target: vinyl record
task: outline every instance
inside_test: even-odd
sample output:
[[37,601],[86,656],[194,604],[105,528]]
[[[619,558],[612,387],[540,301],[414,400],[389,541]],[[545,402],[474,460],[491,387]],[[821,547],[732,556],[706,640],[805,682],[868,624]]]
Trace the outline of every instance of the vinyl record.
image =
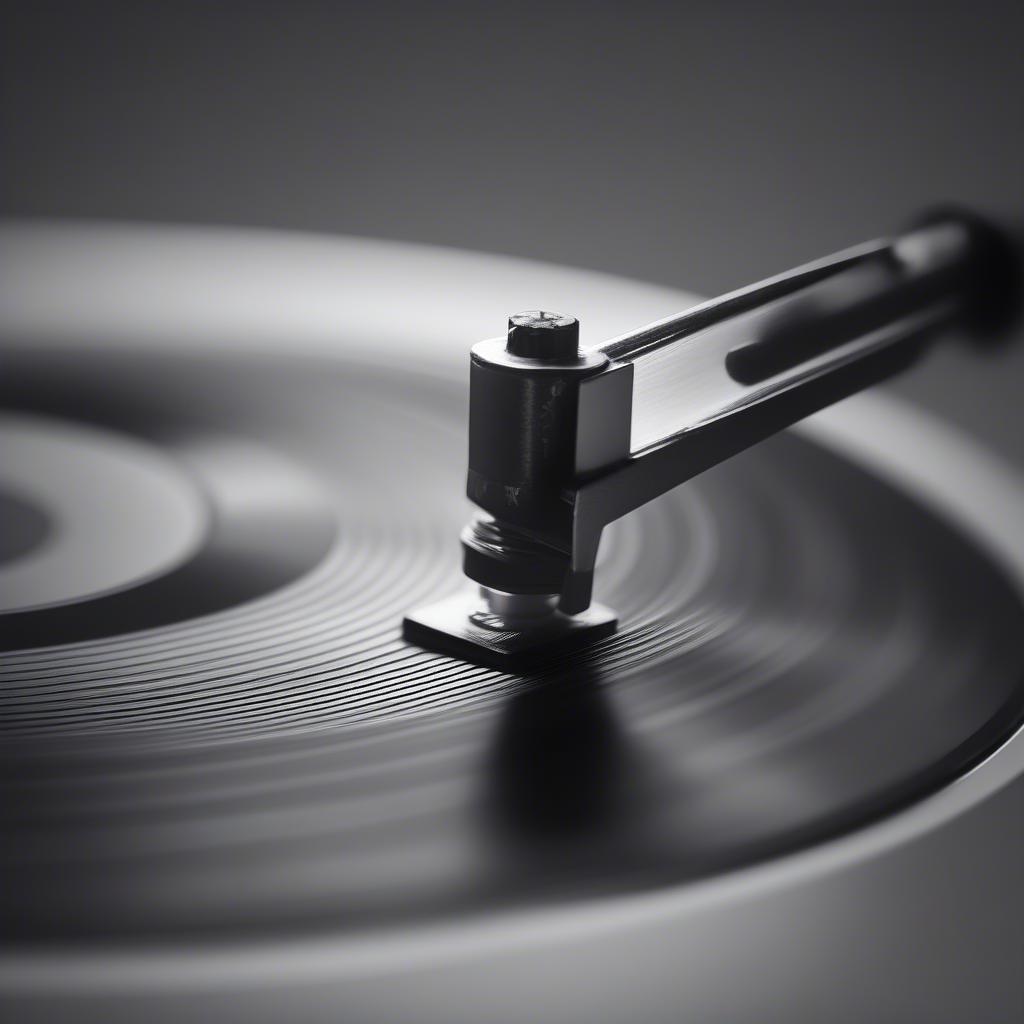
[[[474,318],[432,349],[421,333],[443,332],[453,287],[431,311],[413,302],[374,321],[376,296],[349,283],[331,309],[330,329],[263,322],[217,274],[253,281],[211,238],[126,232],[78,234],[41,231],[9,235],[9,251],[65,298],[54,315],[22,291],[6,317],[0,432],[2,754],[5,822],[3,911],[10,949],[38,965],[57,954],[242,948],[315,939],[337,944],[501,921],[525,912],[565,920],[658,895],[697,891],[710,880],[859,833],[946,789],[1008,741],[1024,714],[1024,619],[1018,566],[1006,551],[1007,479],[895,404],[868,398],[758,446],[615,524],[603,541],[596,597],[621,615],[617,634],[529,675],[505,674],[418,649],[400,639],[403,613],[461,587],[457,538],[465,518],[465,378],[455,357]],[[428,254],[292,240],[291,279],[297,253],[328,270],[332,259],[372,276],[374,260],[392,265],[377,290],[430,289]],[[143,287],[196,251],[211,278],[197,297],[174,275],[155,303]],[[957,474],[965,464],[991,491],[968,524]],[[549,289],[603,295],[603,281],[535,271]],[[504,290],[492,262],[490,300],[510,309],[535,278],[526,272]],[[268,272],[261,236],[229,242]],[[667,297],[635,288],[632,301],[656,314]],[[73,275],[90,251],[92,294]],[[88,315],[74,317],[76,287]]]

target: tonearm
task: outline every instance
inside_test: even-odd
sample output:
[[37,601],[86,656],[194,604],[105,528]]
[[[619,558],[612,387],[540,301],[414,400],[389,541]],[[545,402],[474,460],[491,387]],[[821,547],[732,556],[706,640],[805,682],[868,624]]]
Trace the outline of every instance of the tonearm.
[[475,586],[405,617],[403,634],[412,643],[511,671],[529,668],[612,633],[617,624],[614,612],[590,601],[599,543],[606,525],[817,410],[898,373],[913,364],[943,330],[954,326],[983,337],[1002,329],[1017,311],[1019,278],[1016,247],[998,228],[962,210],[935,214],[896,238],[870,242],[738,290],[592,348],[579,347],[579,323],[573,317],[539,310],[511,316],[506,337],[479,342],[471,353],[468,495],[481,511],[463,530],[464,573]]

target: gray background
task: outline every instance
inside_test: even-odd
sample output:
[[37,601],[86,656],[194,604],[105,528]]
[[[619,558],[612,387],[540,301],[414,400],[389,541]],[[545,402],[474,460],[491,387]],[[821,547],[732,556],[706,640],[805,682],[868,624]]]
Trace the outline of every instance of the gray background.
[[[7,4],[0,39],[0,210],[3,214],[250,224],[416,240],[552,260],[715,293],[900,226],[929,204],[950,200],[1024,214],[1024,8],[1023,4],[571,3],[542,4],[104,3]],[[1024,379],[1024,344],[982,361],[950,347],[897,386],[1024,462],[1018,394]]]

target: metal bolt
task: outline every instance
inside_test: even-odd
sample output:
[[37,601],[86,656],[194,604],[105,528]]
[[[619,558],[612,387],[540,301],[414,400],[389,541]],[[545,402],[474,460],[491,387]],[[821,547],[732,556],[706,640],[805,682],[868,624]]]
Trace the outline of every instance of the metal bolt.
[[506,351],[510,354],[518,357],[565,362],[577,359],[579,354],[579,322],[573,317],[549,311],[530,310],[509,317]]

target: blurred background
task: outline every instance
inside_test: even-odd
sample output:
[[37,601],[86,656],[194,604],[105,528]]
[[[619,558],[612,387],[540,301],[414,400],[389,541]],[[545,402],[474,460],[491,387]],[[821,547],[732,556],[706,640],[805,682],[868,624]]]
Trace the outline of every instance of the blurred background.
[[[0,215],[248,225],[383,237],[478,249],[590,267],[711,295],[904,225],[935,202],[957,201],[1024,220],[1024,4],[987,2],[858,4],[631,2],[518,3],[132,2],[6,3],[0,35]],[[894,387],[958,422],[1024,466],[1019,393],[1024,380],[1024,344],[980,361],[949,347]]]

